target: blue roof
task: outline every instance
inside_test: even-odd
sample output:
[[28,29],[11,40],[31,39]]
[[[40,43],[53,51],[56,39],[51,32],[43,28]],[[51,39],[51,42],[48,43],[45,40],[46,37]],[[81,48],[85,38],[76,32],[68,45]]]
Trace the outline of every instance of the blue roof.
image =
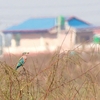
[[53,28],[55,25],[56,18],[35,18],[27,20],[26,21],[16,26],[13,26],[5,30],[14,30],[12,31],[16,30],[14,31],[19,30],[43,30]]
[[[18,31],[35,31],[44,30],[48,30],[56,26],[56,24],[57,18],[32,18],[30,19],[29,19],[18,25],[14,26],[11,27],[6,29],[6,30],[3,31],[5,32],[9,32],[9,31],[13,32]],[[66,21],[67,21],[69,25],[75,28],[86,28],[92,25],[75,17],[66,17]]]
[[92,26],[92,25],[86,22],[75,17],[71,17],[70,19],[67,19],[69,26],[71,26],[75,28],[87,28],[91,26]]

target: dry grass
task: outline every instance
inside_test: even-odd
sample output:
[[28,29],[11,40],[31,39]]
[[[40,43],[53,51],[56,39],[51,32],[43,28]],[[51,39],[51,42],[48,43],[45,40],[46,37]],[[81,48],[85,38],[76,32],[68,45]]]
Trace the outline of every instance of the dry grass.
[[99,100],[100,96],[100,79],[100,61],[99,63],[100,57],[99,48],[94,47],[97,49],[91,48],[91,52],[81,52],[74,50],[74,52],[72,51],[68,51],[67,53],[63,53],[59,54],[58,52],[45,54],[37,54],[29,55],[29,57],[24,67],[25,68],[19,68],[18,72],[14,69],[19,56],[12,55],[4,56],[0,63],[0,100]]

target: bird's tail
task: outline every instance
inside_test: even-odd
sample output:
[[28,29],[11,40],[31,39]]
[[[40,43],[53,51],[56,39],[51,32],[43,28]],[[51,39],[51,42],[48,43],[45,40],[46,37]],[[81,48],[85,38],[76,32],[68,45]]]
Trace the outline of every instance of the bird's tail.
[[16,70],[21,66],[16,66],[15,70]]

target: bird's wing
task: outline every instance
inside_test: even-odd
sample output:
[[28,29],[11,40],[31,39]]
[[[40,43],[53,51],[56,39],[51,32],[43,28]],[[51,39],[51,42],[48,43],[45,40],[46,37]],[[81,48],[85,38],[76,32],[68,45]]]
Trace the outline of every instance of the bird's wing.
[[23,66],[24,62],[24,59],[21,57],[18,62],[17,66]]

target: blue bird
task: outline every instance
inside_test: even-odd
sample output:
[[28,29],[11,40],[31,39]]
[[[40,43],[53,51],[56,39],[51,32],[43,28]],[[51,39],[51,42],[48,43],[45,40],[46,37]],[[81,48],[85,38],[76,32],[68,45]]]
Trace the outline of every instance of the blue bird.
[[27,59],[27,54],[28,56],[29,52],[26,52],[22,53],[22,55],[19,60],[16,67],[16,71],[19,67],[23,66]]

